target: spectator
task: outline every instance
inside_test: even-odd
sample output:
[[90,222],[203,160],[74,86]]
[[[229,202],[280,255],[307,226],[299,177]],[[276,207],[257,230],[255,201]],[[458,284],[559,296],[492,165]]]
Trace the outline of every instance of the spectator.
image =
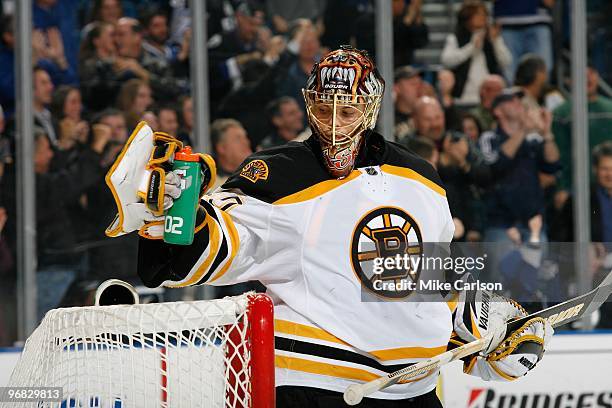
[[466,239],[469,234],[471,240],[479,240],[482,226],[473,218],[472,214],[477,198],[474,193],[474,188],[486,186],[490,181],[490,172],[476,146],[469,141],[466,136],[460,133],[446,130],[444,114],[441,105],[436,99],[425,96],[420,98],[415,108],[415,117],[416,135],[429,140],[435,145],[440,154],[437,166],[437,170],[445,186],[450,209],[456,226],[455,239]]
[[303,112],[305,112],[304,102],[302,94],[302,85],[305,84],[314,65],[318,60],[320,56],[320,46],[318,34],[313,28],[305,28],[300,36],[299,51],[296,61],[290,65],[285,76],[279,80],[277,90],[277,96],[289,96],[294,98],[300,105]]
[[422,4],[422,0],[411,0],[407,2],[404,0],[392,0],[393,27],[394,63],[396,67],[414,64],[414,50],[425,47],[429,41],[429,35],[428,28],[424,21],[421,11]]
[[50,108],[54,123],[59,132],[59,138],[58,143],[62,150],[69,150],[73,148],[75,144],[84,145],[88,142],[89,124],[81,118],[82,108],[81,95],[78,88],[66,85],[62,85],[54,92]]
[[[599,78],[598,72],[590,66],[587,70],[588,123],[588,139],[589,151],[593,151],[595,147],[610,139],[612,132],[612,100],[604,97],[598,94]],[[567,101],[557,108],[553,113],[553,132],[561,154],[561,161],[564,165],[559,180],[559,185],[560,191],[557,195],[556,204],[559,209],[565,200],[572,189],[572,170],[571,166],[572,158],[572,107],[571,102]]]
[[325,4],[325,0],[265,0],[267,14],[272,22],[272,26],[275,32],[282,34],[288,33],[291,23],[295,20],[301,18],[309,19],[322,28],[322,18]]
[[[104,151],[101,160],[102,168],[109,168],[112,164],[120,152],[123,146],[128,139],[129,133],[123,113],[117,109],[113,108],[108,108],[93,117],[92,125],[101,124],[107,126],[110,130],[110,138],[106,150]],[[97,128],[103,128],[100,132],[104,133],[104,126]]]
[[478,93],[483,78],[489,74],[500,74],[504,68],[510,65],[512,57],[500,34],[500,26],[487,26],[487,10],[484,4],[479,1],[470,1],[464,3],[459,12],[455,33],[448,35],[441,57],[442,63],[454,72],[456,80],[452,94],[456,99],[457,105],[475,105],[479,102]]
[[[2,32],[2,43],[0,46],[0,103],[4,108],[8,118],[12,118],[15,106],[15,78],[14,74],[15,60],[15,49],[14,20],[12,16],[7,16],[2,18],[0,29]],[[67,65],[63,68],[56,64],[54,58],[60,58],[60,51],[52,48],[46,44],[43,35],[39,32],[34,31],[32,40],[33,64],[39,68],[45,70],[48,74],[50,80],[57,84],[72,83],[76,82],[76,77]]]
[[541,107],[540,102],[548,80],[548,75],[546,65],[542,58],[534,54],[526,54],[520,61],[516,70],[514,85],[520,87],[524,93],[523,102],[527,109],[538,109]]
[[394,86],[393,88],[395,100],[395,125],[394,134],[397,140],[402,139],[414,133],[415,129],[412,115],[416,104],[419,98],[422,84],[422,79],[418,70],[410,66],[396,68],[394,75]]
[[216,183],[213,189],[223,184],[228,177],[240,168],[242,163],[252,152],[247,134],[245,130],[239,122],[233,119],[216,119],[211,126],[211,139],[213,147],[213,152],[217,167],[217,178]]
[[[461,128],[461,121],[462,111],[455,103],[455,99],[452,92],[456,82],[453,72],[447,69],[440,69],[437,74],[437,92],[431,97],[437,97],[443,107],[446,125],[447,129],[459,131]],[[424,86],[421,91],[424,95],[427,91]]]
[[485,130],[493,130],[495,127],[495,120],[491,111],[491,105],[496,96],[505,88],[506,84],[502,76],[498,75],[488,75],[482,81],[479,92],[480,100],[480,104],[470,110],[470,113],[478,119],[480,129]]
[[179,128],[178,116],[177,111],[172,107],[168,105],[164,105],[157,109],[158,128],[157,130],[168,134],[177,137]]
[[269,134],[271,130],[267,121],[261,120],[267,113],[265,109],[268,103],[274,99],[277,89],[275,81],[282,76],[291,60],[290,52],[283,52],[285,48],[285,41],[279,36],[271,37],[267,44],[261,44],[264,55],[263,59],[254,59],[245,64],[242,76],[243,82],[241,86],[231,91],[220,103],[216,117],[230,117],[239,121],[245,128],[251,140],[252,146],[257,146],[265,136]]
[[14,261],[12,251],[9,247],[8,242],[3,232],[6,224],[7,218],[6,208],[0,206],[0,276],[4,277],[8,277],[9,273],[11,273],[14,266]]
[[115,29],[113,25],[102,22],[94,22],[81,44],[80,59],[80,78],[81,88],[86,105],[93,111],[98,111],[113,104],[122,83],[137,76],[138,67],[135,67],[136,63],[128,59],[118,57],[114,39]]
[[3,284],[0,290],[0,303],[3,307],[0,307],[0,345],[6,346],[12,344],[15,335],[13,332],[17,325],[14,321],[15,317],[13,306],[16,304],[15,293],[16,276],[15,272],[15,255],[5,231],[5,226],[7,222],[7,214],[5,208],[0,204],[0,274]]
[[[321,39],[323,46],[333,50],[344,44],[351,44],[355,39],[357,33],[358,35],[358,22],[361,16],[368,15],[373,16],[373,5],[371,0],[336,0],[332,1],[327,1],[323,19],[325,29]],[[360,44],[357,43],[357,48],[366,48]],[[342,21],[342,25],[337,23]]]
[[274,129],[271,134],[264,138],[258,148],[258,150],[267,149],[272,147],[281,145],[296,138],[304,130],[303,121],[303,113],[295,99],[291,97],[282,97],[273,101],[267,106],[268,118]]
[[[594,284],[609,273],[612,248],[611,244],[612,238],[612,142],[608,140],[592,148],[592,158],[594,177],[590,190],[590,199],[591,247],[589,251]],[[571,242],[575,240],[574,231],[573,201],[571,195],[559,210],[555,210],[550,231],[551,239],[561,242]],[[598,328],[612,328],[612,306],[607,301],[602,307],[601,319]]]
[[54,87],[49,75],[43,68],[36,66],[33,70],[33,105],[34,123],[43,129],[45,135],[49,138],[50,146],[56,150],[58,147],[59,138],[54,125],[51,113],[46,107],[51,104]]
[[188,85],[186,80],[174,77],[173,69],[168,61],[162,61],[152,56],[143,49],[143,31],[142,27],[137,20],[128,17],[124,17],[118,20],[116,27],[116,36],[115,40],[119,56],[125,58],[130,64],[127,68],[141,79],[148,80],[156,100],[171,100],[181,94],[186,92]]
[[[496,183],[488,193],[487,202],[488,227],[485,231],[485,241],[490,242],[510,242],[505,231],[511,227],[516,227],[522,235],[522,241],[526,240],[529,234],[528,221],[536,215],[543,214],[545,206],[543,191],[538,176],[539,172],[554,174],[559,168],[559,152],[551,131],[552,116],[549,112],[541,110],[542,118],[536,133],[531,131],[526,108],[521,102],[522,92],[515,89],[506,89],[494,99],[491,109],[498,123],[497,130],[484,132],[480,139],[481,150],[491,170]],[[546,236],[543,228],[540,241],[545,242]],[[530,197],[527,201],[524,197]]]
[[[235,2],[223,0],[207,1],[206,6],[208,16],[207,27],[208,39],[219,33],[233,31],[236,29],[235,8]],[[190,12],[186,4],[179,4],[182,2],[173,2],[172,23],[172,33],[171,37],[174,41],[178,41],[182,36],[184,31],[191,25]]]
[[115,44],[117,49],[118,55],[133,63],[129,68],[140,78],[145,80],[149,79],[149,74],[147,70],[143,68],[139,61],[143,54],[143,31],[142,27],[138,21],[132,18],[126,17],[122,17],[117,23],[115,27]]
[[[32,33],[33,49],[33,57],[39,65],[43,66],[49,73],[55,85],[68,84],[76,84],[78,80],[75,70],[69,63],[66,54],[62,34],[60,31],[61,18],[60,11],[57,4],[57,0],[36,0],[33,5],[32,17],[34,29]],[[71,50],[76,51],[76,40],[73,40],[71,36],[67,36]],[[72,25],[72,21],[67,24]]]
[[592,205],[591,209],[592,219],[591,223],[592,227],[592,241],[599,242],[612,243],[612,142],[608,140],[596,146],[592,151],[592,159],[595,175],[595,185],[592,194],[593,197],[591,201]]
[[520,302],[530,313],[548,307],[550,302],[555,302],[564,298],[561,289],[559,271],[559,264],[552,259],[544,259],[550,256],[540,242],[540,233],[543,226],[543,216],[538,214],[528,221],[529,233],[529,240],[524,243],[518,228],[510,227],[507,231],[508,238],[514,243],[514,248],[501,259],[499,266],[505,294]]
[[509,65],[505,67],[505,78],[512,83],[519,59],[525,54],[534,53],[543,59],[547,72],[551,70],[553,65],[553,49],[551,37],[551,27],[552,19],[550,11],[554,5],[555,0],[525,0],[521,1],[511,0],[495,0],[493,4],[493,15],[497,23],[501,25],[502,30],[501,34],[512,55]]
[[94,0],[93,6],[90,13],[89,22],[102,22],[107,23],[113,25],[117,24],[118,20],[123,16],[122,4],[120,0]]
[[178,139],[188,143],[189,145],[193,145],[193,140],[192,138],[194,126],[193,100],[191,96],[183,96],[179,101],[181,109],[180,110],[180,122],[181,126],[177,137]]
[[141,119],[147,123],[154,131],[158,131],[159,129],[159,122],[156,113],[150,110],[146,110],[143,114]]
[[144,51],[150,58],[158,61],[159,63],[166,64],[175,60],[177,55],[177,47],[171,47],[168,43],[169,34],[168,21],[168,16],[162,11],[157,9],[146,13],[142,20],[142,24],[144,28],[145,38],[142,46]]
[[2,16],[0,23],[0,104],[4,109],[7,119],[12,117],[15,109],[15,86],[14,63],[15,59],[14,52],[15,41],[14,30],[14,20],[12,16]]
[[480,136],[482,132],[482,129],[478,120],[477,117],[470,113],[465,113],[462,117],[462,133],[466,135],[471,142],[477,143]]
[[[90,264],[90,272],[87,279],[97,279],[104,280],[112,277],[124,279],[135,276],[137,244],[138,237],[133,235],[126,235],[109,241],[105,236],[104,232],[115,216],[117,209],[113,196],[108,188],[100,188],[105,184],[103,175],[86,192],[88,204],[87,212],[89,221],[87,225],[88,233],[88,239],[99,244],[92,247],[89,252]],[[94,134],[108,135],[109,143],[102,156],[100,162],[105,174],[118,156],[128,138],[128,131],[124,117],[119,110],[109,108],[98,114],[92,121],[92,130]]]
[[[36,201],[37,233],[37,256],[38,266],[37,277],[39,293],[38,298],[38,314],[39,318],[47,311],[57,305],[68,287],[82,268],[82,255],[75,252],[78,232],[71,221],[69,206],[75,203],[84,191],[95,184],[103,175],[99,162],[100,154],[105,148],[107,140],[102,137],[94,137],[91,146],[83,149],[77,161],[59,171],[52,171],[51,168],[54,152],[49,142],[49,136],[37,128],[34,135],[35,144],[33,165],[36,176],[36,196],[42,198]],[[15,176],[14,165],[6,175],[4,191],[15,195]],[[4,196],[8,218],[15,217],[15,196],[9,197]]]
[[237,25],[235,30],[217,34],[211,37],[208,42],[210,65],[211,102],[213,105],[218,102],[233,89],[237,88],[241,85],[245,66],[249,61],[261,59],[261,52],[256,49],[257,33],[261,23],[247,3],[242,3],[237,9],[235,15]]
[[[591,231],[591,242],[597,243],[612,243],[612,141],[608,140],[592,148],[593,177],[594,179],[590,189]],[[555,214],[551,228],[551,235],[557,242],[574,242],[573,201],[570,195]],[[611,251],[612,247],[608,244],[607,251]]]
[[415,137],[407,139],[406,143],[406,147],[413,152],[424,159],[435,169],[437,169],[437,164],[439,160],[439,153],[434,143],[430,139],[422,137]]
[[480,197],[482,188],[488,187],[491,180],[491,173],[476,145],[463,134],[456,132],[447,133],[444,139],[437,168],[441,179],[446,189],[446,194],[455,226],[455,232],[452,238],[458,241],[469,241],[474,242],[482,240],[482,233],[484,228],[483,217],[477,209],[481,207]]
[[12,162],[12,152],[10,141],[8,137],[4,133],[6,123],[5,119],[4,112],[0,104],[0,185],[2,181],[2,177],[4,173],[4,166]]
[[413,118],[415,126],[415,132],[413,136],[428,138],[435,144],[438,151],[442,151],[442,145],[445,134],[446,134],[444,114],[441,105],[437,99],[428,96],[424,96],[419,98],[415,106]]
[[133,130],[142,119],[144,112],[152,105],[153,101],[151,94],[151,89],[146,82],[138,79],[131,79],[122,85],[117,100],[117,105],[118,109],[124,112],[128,129]]

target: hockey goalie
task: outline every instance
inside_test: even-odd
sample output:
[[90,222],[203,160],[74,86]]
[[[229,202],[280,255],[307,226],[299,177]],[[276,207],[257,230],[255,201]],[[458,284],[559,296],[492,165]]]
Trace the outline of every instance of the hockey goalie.
[[[166,244],[162,239],[163,229],[162,214],[181,193],[179,177],[170,170],[166,161],[180,143],[167,135],[154,134],[145,126],[137,128],[109,174],[119,213],[106,234],[115,236],[139,230],[138,274],[147,286],[182,287],[192,285],[226,285],[253,280],[262,281],[275,304],[276,402],[278,407],[344,407],[342,392],[353,383],[364,383],[457,346],[496,333],[484,351],[464,360],[464,372],[489,380],[509,381],[527,374],[541,358],[554,329],[543,319],[532,319],[515,332],[505,334],[504,322],[527,314],[517,303],[482,291],[458,292],[451,302],[409,302],[410,293],[391,294],[375,290],[371,273],[373,259],[407,253],[415,242],[450,242],[455,231],[444,189],[434,168],[400,145],[387,141],[374,130],[385,84],[367,53],[346,46],[327,54],[314,67],[303,92],[312,136],[304,142],[295,142],[253,154],[217,191],[207,191],[214,177],[214,162],[202,154],[201,167],[204,175],[193,243],[187,246]],[[359,407],[441,407],[435,392],[438,372],[431,372],[408,382],[399,382],[364,399]],[[375,301],[363,301],[369,295]]]

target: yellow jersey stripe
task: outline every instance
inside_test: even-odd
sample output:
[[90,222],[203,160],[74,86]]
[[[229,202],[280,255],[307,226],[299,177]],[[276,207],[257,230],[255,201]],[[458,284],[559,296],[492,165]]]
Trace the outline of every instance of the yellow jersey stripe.
[[442,187],[430,180],[413,170],[408,168],[400,167],[385,164],[381,166],[381,170],[386,173],[414,180],[426,186],[437,193],[445,197],[446,197],[446,192]]
[[347,346],[351,346],[349,344],[341,340],[324,330],[318,328],[297,323],[279,319],[274,319],[274,326],[275,332],[284,334],[293,335],[332,342]]
[[314,374],[336,377],[367,382],[379,378],[379,376],[375,374],[365,370],[352,367],[348,367],[332,364],[314,361],[293,357],[275,355],[275,366],[278,368],[282,368]]
[[215,277],[210,280],[210,282],[213,282],[221,277],[226,273],[235,257],[240,244],[239,234],[238,233],[230,216],[223,211],[217,211],[221,214],[228,229],[228,233],[231,243],[232,248],[230,256],[225,265],[218,273]]
[[[351,347],[351,345],[334,336],[328,332],[322,329],[310,326],[279,319],[275,319],[274,324],[276,333],[292,335],[331,342],[340,344]],[[382,361],[423,358],[430,358],[446,351],[447,345],[429,348],[421,347],[405,347],[370,351],[369,354]]]
[[171,285],[167,287],[183,287],[192,285],[196,283],[207,273],[208,269],[218,254],[221,241],[219,238],[219,234],[220,226],[215,225],[215,221],[208,213],[206,216],[206,221],[209,226],[209,245],[210,251],[208,256],[202,264],[198,268],[191,278],[184,282]]
[[311,186],[305,189],[292,194],[275,201],[273,204],[277,205],[286,204],[293,204],[307,201],[322,195],[342,185],[355,179],[361,175],[361,172],[357,170],[353,170],[346,178],[339,180],[334,179],[330,180],[326,180]]
[[[281,355],[275,355],[275,367],[314,374],[367,382],[380,378],[381,376],[363,369],[310,360],[300,358]],[[431,374],[433,370],[416,378],[406,381],[398,381],[402,384],[418,381],[425,378]]]
[[368,353],[382,361],[386,361],[406,359],[426,358],[430,358],[445,352],[447,348],[447,345],[429,348],[423,347],[407,347],[388,349],[371,351]]

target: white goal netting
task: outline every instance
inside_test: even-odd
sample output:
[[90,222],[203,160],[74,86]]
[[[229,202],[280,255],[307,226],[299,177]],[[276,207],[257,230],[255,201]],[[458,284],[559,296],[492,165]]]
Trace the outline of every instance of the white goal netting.
[[[9,387],[63,387],[61,402],[35,402],[18,405],[25,407],[85,407],[89,408],[170,407],[251,407],[251,364],[248,295],[217,300],[134,305],[100,306],[58,309],[50,311],[27,341],[21,357],[11,377]],[[16,406],[11,403],[1,407]]]

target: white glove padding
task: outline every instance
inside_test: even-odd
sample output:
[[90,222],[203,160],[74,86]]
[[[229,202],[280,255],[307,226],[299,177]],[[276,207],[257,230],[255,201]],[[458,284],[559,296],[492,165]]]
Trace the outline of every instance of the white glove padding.
[[[163,208],[153,211],[145,205],[145,199],[150,191],[152,175],[159,172],[158,164],[167,163],[177,149],[183,147],[181,142],[165,134],[159,133],[153,133],[152,129],[144,122],[140,122],[133,132],[113,165],[107,174],[105,179],[114,196],[118,210],[118,214],[105,232],[108,237],[117,237],[138,230],[141,236],[149,238],[161,238],[163,234]],[[166,193],[177,196],[181,194],[176,192],[176,180],[170,179],[171,183],[167,187],[163,176],[160,191],[161,207],[172,202],[171,198],[166,199]]]
[[455,332],[462,341],[471,342],[481,338],[490,338],[489,343],[480,354],[470,357],[464,366],[464,371],[480,377],[485,380],[513,380],[526,374],[541,359],[547,343],[552,335],[553,329],[546,320],[539,318],[531,319],[521,327],[512,333],[505,334],[507,321],[526,316],[528,314],[517,302],[487,291],[462,291],[459,296],[454,322]]
[[538,317],[531,319],[501,342],[495,349],[484,358],[478,356],[478,361],[473,361],[469,364],[470,368],[466,371],[473,375],[477,375],[484,380],[509,381],[514,380],[527,374],[540,361],[553,334],[554,330],[547,320]]
[[469,291],[465,290],[459,294],[454,320],[454,328],[457,335],[460,339],[467,342],[471,342],[484,337],[490,337],[490,341],[483,351],[483,354],[487,354],[496,348],[499,343],[506,337],[505,328],[505,323],[512,319],[521,317],[526,315],[525,311],[518,303],[488,291]]
[[491,352],[486,356],[486,360],[496,374],[504,379],[511,380],[524,376],[540,361],[547,346],[554,332],[554,330],[548,321],[542,318],[534,318],[529,320],[521,327],[508,336]]

